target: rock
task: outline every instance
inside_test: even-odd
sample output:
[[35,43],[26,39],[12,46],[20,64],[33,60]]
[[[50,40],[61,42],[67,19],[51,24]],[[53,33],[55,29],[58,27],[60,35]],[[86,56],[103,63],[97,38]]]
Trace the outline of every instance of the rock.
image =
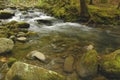
[[25,34],[28,36],[38,36],[37,32],[30,31]]
[[25,37],[18,37],[17,40],[21,42],[26,42],[27,40],[27,38]]
[[107,55],[105,55],[102,57],[100,61],[101,61],[100,64],[100,69],[99,69],[102,75],[103,75],[109,78],[120,78],[119,74],[120,76],[120,49],[117,50]]
[[77,72],[74,72],[68,76],[67,79],[68,80],[81,80],[77,74],[75,73]]
[[0,56],[0,62],[4,62],[2,63],[7,62],[7,58],[2,56],[1,58]]
[[97,57],[98,55],[96,51],[94,50],[90,50],[82,56],[78,61],[76,65],[76,70],[79,75],[80,76],[84,78],[86,77],[93,76],[97,73],[98,60]]
[[26,33],[22,32],[18,32],[17,37],[25,37],[26,35]]
[[14,42],[10,39],[6,38],[0,38],[0,53],[3,53],[8,52],[12,50],[14,46]]
[[36,58],[42,61],[45,61],[46,59],[45,55],[44,54],[40,52],[35,50],[35,51],[30,52],[27,56],[28,59],[32,59]]
[[7,11],[1,10],[0,13],[0,19],[5,19],[12,18],[13,15],[14,17],[14,13]]
[[49,26],[52,25],[52,21],[48,19],[37,19],[39,20],[35,20],[40,24],[44,24]]
[[73,56],[69,56],[65,59],[64,66],[64,70],[65,72],[69,72],[69,73],[73,72],[73,70],[74,58]]
[[94,80],[109,80],[103,76],[98,76],[94,78],[92,79]]
[[21,62],[15,62],[7,73],[5,79],[6,80],[65,80],[65,77],[53,71],[45,69],[41,67],[36,66]]
[[19,22],[15,24],[17,25],[16,26],[19,28],[29,28],[30,26],[31,25],[25,22]]
[[87,47],[86,45],[86,50],[91,50],[95,47],[92,45],[88,45]]

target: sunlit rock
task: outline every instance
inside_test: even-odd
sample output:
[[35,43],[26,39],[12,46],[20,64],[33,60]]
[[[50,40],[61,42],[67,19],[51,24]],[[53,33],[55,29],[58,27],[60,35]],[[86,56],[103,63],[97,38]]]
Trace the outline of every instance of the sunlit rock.
[[36,50],[31,52],[27,55],[28,60],[29,59],[33,59],[36,58],[42,61],[45,61],[46,59],[45,55],[42,53]]
[[14,42],[10,39],[6,38],[0,38],[0,54],[3,53],[8,52],[12,50],[14,46]]
[[17,40],[21,42],[26,42],[27,40],[27,38],[25,37],[18,37]]
[[80,76],[84,78],[85,77],[94,76],[97,72],[98,60],[97,56],[98,56],[97,52],[94,50],[90,50],[82,56],[78,61],[76,65],[76,69],[79,75]]
[[15,62],[10,69],[6,75],[5,80],[66,80],[65,77],[53,71],[45,69],[41,67],[36,66],[21,62]]

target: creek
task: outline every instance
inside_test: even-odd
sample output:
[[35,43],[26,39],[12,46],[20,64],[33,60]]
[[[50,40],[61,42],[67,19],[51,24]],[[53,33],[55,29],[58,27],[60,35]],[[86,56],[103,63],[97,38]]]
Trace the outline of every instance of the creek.
[[[30,26],[29,30],[32,31],[37,32],[37,36],[33,36],[29,37],[29,41],[27,43],[23,43],[17,42],[12,52],[13,53],[5,56],[8,57],[15,57],[16,59],[24,61],[35,65],[42,66],[49,69],[56,71],[60,73],[65,74],[61,69],[62,65],[64,65],[60,63],[64,62],[64,58],[69,55],[78,56],[76,55],[83,54],[85,46],[92,45],[93,45],[99,54],[107,54],[115,50],[120,48],[120,30],[119,28],[109,29],[104,29],[94,28],[83,25],[82,25],[79,23],[65,22],[62,20],[56,19],[56,18],[49,15],[48,15],[41,10],[37,9],[30,9],[26,11],[21,11],[17,9],[16,10],[12,10],[13,11],[15,12],[15,16],[13,18],[5,20],[2,21],[5,22],[9,22],[14,20],[20,22],[20,21],[24,21],[30,24]],[[46,63],[43,63],[37,60],[28,60],[25,58],[28,53],[33,50],[37,50],[45,54],[46,55],[48,59]],[[39,22],[39,20],[42,20],[42,23]],[[11,10],[10,8],[5,10]]]

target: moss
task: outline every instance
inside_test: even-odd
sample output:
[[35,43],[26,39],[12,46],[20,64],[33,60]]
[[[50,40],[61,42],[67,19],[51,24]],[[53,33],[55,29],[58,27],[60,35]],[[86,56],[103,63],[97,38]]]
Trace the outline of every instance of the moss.
[[6,11],[1,10],[0,13],[0,19],[7,19],[12,17],[13,15],[14,17],[14,13],[13,13]]
[[108,25],[109,24],[118,25],[119,22],[117,18],[118,18],[118,15],[120,15],[120,11],[113,8],[114,7],[106,8],[101,7],[103,8],[99,7],[98,7],[91,5],[89,5],[89,10],[92,16],[93,17],[91,17],[94,22],[100,24],[107,24]]
[[15,24],[17,25],[16,26],[19,28],[29,28],[30,26],[31,25],[25,22],[19,22]]
[[[117,50],[109,54],[104,56],[101,60],[101,64],[100,65],[102,74],[106,75],[104,76],[112,77],[117,77],[115,78],[119,77],[120,71],[120,49],[118,50]],[[108,76],[108,74],[109,74],[109,75]],[[112,75],[113,76],[111,76],[111,75]]]
[[9,58],[7,63],[9,67],[11,67],[13,63],[17,61],[16,58],[11,58],[13,57]]

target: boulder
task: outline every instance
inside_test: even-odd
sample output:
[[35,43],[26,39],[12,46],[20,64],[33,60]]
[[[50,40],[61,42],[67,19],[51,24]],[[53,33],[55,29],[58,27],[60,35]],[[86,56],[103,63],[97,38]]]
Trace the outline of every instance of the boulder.
[[7,11],[1,10],[0,13],[0,19],[5,19],[12,18],[13,15],[14,17],[14,13]]
[[8,52],[12,50],[14,46],[14,42],[10,39],[6,38],[0,38],[0,53],[3,53]]
[[29,28],[30,26],[31,25],[25,22],[19,22],[15,24],[17,25],[16,26],[19,28]]
[[99,69],[102,75],[103,75],[109,78],[120,78],[120,49],[117,50],[107,55],[105,55],[101,58],[100,62],[101,60],[100,65],[100,69]]
[[36,21],[40,24],[44,24],[49,26],[52,25],[52,20],[50,19],[37,19]]
[[67,72],[71,72],[69,73],[73,72],[73,70],[74,58],[73,56],[69,56],[65,59],[64,66],[64,71]]
[[15,62],[7,73],[5,79],[6,80],[65,80],[65,77],[53,71],[45,69],[41,67],[36,66],[21,62]]
[[89,50],[87,53],[83,54],[83,55],[78,61],[76,65],[76,70],[79,76],[85,78],[85,77],[94,76],[97,72],[98,61],[97,57],[98,55],[96,51],[94,50]]
[[36,58],[42,61],[45,61],[46,59],[45,55],[42,53],[36,50],[35,51],[31,51],[27,56],[28,59],[32,59]]

